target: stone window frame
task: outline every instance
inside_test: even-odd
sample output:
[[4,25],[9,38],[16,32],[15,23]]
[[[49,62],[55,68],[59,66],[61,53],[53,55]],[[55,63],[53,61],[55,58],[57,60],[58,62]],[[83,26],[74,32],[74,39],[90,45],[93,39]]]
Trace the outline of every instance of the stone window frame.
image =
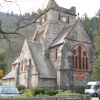
[[16,67],[17,64],[13,64],[13,68],[15,71]]
[[27,59],[25,57],[23,65],[23,71],[26,72],[27,68]]
[[83,71],[90,71],[90,63],[89,65],[90,58],[87,50],[83,45],[79,43],[80,44],[76,44],[73,48],[72,50],[73,58],[73,66],[74,70]]
[[58,15],[58,21],[61,21],[60,14],[59,12]]
[[27,59],[25,57],[25,59],[21,61],[20,68],[20,72],[26,72],[27,68]]
[[47,19],[47,14],[43,14],[45,15],[42,15],[39,22],[41,26],[42,25],[45,24]]
[[71,17],[67,16],[68,20],[68,23],[70,23],[70,18]]
[[23,60],[21,60],[20,67],[20,72],[23,72]]
[[58,58],[58,48],[56,46],[53,50],[54,56],[54,60],[55,62]]
[[[58,21],[60,21],[64,23],[70,23],[70,17],[67,15],[58,13]],[[67,21],[65,22],[62,21],[62,17],[66,17],[67,19]]]

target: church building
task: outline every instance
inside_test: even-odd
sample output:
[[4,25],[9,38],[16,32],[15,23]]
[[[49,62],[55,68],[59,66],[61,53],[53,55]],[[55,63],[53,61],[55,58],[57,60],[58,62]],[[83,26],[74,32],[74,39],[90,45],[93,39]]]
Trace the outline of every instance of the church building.
[[2,78],[3,85],[23,85],[26,87],[30,87],[30,86],[35,88],[38,87],[52,88],[66,90],[76,90],[81,88],[82,90],[86,86],[87,82],[92,80],[93,64],[94,58],[95,60],[95,55],[92,42],[87,34],[86,30],[85,30],[81,21],[79,17],[76,17],[76,8],[72,7],[69,9],[64,8],[59,6],[58,5],[55,1],[56,0],[49,0],[47,7],[43,10],[38,10],[37,28],[33,36],[32,40],[29,40],[25,39],[20,55],[17,58],[12,64],[12,70],[8,73]]

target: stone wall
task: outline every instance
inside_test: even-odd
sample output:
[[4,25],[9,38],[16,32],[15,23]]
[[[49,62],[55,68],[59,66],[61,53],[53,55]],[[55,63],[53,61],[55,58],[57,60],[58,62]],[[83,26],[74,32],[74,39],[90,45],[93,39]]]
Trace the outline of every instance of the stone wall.
[[60,96],[58,97],[54,96],[52,97],[41,97],[27,98],[0,98],[0,100],[91,100],[90,97],[82,96],[84,97],[74,97],[76,96],[72,97],[74,96],[70,97],[64,96]]
[[56,80],[54,79],[39,79],[39,87],[51,88],[55,88],[56,86]]
[[5,85],[13,85],[14,87],[15,83],[15,79],[13,78],[11,79],[7,79],[2,81],[2,84]]

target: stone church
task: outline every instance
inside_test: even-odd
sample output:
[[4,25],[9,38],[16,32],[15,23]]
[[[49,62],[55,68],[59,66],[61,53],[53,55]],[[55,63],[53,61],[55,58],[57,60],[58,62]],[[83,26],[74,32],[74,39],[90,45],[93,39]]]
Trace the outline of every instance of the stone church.
[[32,39],[33,40],[29,40],[25,39],[20,55],[17,58],[12,64],[12,70],[8,73],[2,78],[3,85],[23,85],[27,87],[31,86],[34,87],[43,87],[60,89],[67,90],[74,90],[80,88],[85,87],[87,82],[92,80],[93,64],[93,60],[95,59],[95,55],[93,47],[93,45],[87,34],[86,30],[85,30],[79,17],[76,17],[76,8],[74,7],[70,7],[72,8],[68,9],[58,6],[55,0],[49,0],[47,7],[43,10],[38,10],[38,14],[39,16],[37,20],[37,28]]

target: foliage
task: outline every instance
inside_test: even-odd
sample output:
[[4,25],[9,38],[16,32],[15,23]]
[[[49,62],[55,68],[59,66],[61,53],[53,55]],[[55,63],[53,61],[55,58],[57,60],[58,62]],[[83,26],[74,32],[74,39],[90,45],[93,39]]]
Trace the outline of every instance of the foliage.
[[94,40],[94,44],[97,57],[100,55],[100,12],[98,11],[95,16],[96,17],[94,17],[96,22],[96,26],[94,34],[95,34]]
[[50,89],[46,89],[45,92],[46,95],[53,96],[57,94],[58,92],[58,90]]
[[95,16],[96,24],[95,33],[94,42],[95,50],[97,58],[94,63],[93,70],[93,76],[94,80],[100,81],[100,76],[99,78],[100,74],[100,11],[99,9]]
[[82,94],[70,91],[65,91],[63,92],[58,93],[60,94],[55,94],[58,96],[83,96],[85,94]]
[[[2,39],[2,36],[0,32],[0,48],[2,48],[6,50],[6,54],[4,58],[6,62],[7,67],[6,68],[5,67],[6,71],[5,73],[9,72],[11,69],[12,64],[16,58],[18,55],[19,57],[19,54],[21,50],[23,43],[25,39],[25,38],[30,39],[31,39],[34,33],[36,26],[35,22],[34,24],[30,25],[19,30],[18,31],[21,35],[16,34],[6,35],[8,39],[9,37],[10,43],[6,39]],[[0,15],[1,25],[2,23],[1,28],[1,29],[7,32],[9,32],[14,31],[19,24],[19,20],[21,25],[22,25],[26,23],[26,22],[30,22],[34,20],[34,18],[36,15],[37,14],[33,12],[32,14],[28,15],[27,17],[27,14],[23,15],[17,15],[10,13],[7,14],[5,13],[0,12],[1,17]],[[30,19],[28,20],[27,21],[28,16],[29,16]],[[23,18],[23,19],[21,22],[20,19],[21,19]],[[26,20],[24,20],[25,18]]]
[[93,36],[94,28],[92,28],[96,26],[92,25],[93,23],[92,24],[91,20],[86,13],[85,13],[81,19],[84,27],[92,42],[93,40]]
[[58,90],[55,90],[51,88],[37,88],[33,90],[33,96],[38,96],[45,95],[52,96],[57,94],[58,92]]
[[[4,49],[0,49],[0,70],[3,70],[3,73],[5,73],[6,66],[5,57],[5,50]],[[1,77],[0,76],[0,78],[1,78]]]
[[25,90],[27,88],[23,85],[17,85],[17,89],[20,91]]
[[96,55],[97,58],[94,63],[93,68],[93,74],[94,80],[100,80],[99,76],[100,74],[100,9],[99,9],[96,14],[95,16],[90,19],[91,18],[88,18],[87,14],[84,14],[83,18],[82,19],[83,24],[88,34],[91,39],[92,40]]
[[21,93],[20,97],[26,97],[39,96],[55,96],[53,95],[60,96],[82,96],[85,94],[82,94],[70,91],[56,90],[55,90],[51,88],[38,88],[34,89],[26,89],[26,90],[22,95]]
[[30,89],[26,89],[26,91],[24,93],[20,94],[20,97],[32,97],[33,95],[32,96],[32,91]]
[[32,92],[33,96],[35,96],[40,94],[44,95],[45,93],[45,89],[43,88],[36,88],[33,90],[33,94]]
[[94,80],[100,81],[100,54],[97,60],[96,58],[96,61],[94,62],[94,66],[93,69],[94,67],[93,72],[93,76]]

